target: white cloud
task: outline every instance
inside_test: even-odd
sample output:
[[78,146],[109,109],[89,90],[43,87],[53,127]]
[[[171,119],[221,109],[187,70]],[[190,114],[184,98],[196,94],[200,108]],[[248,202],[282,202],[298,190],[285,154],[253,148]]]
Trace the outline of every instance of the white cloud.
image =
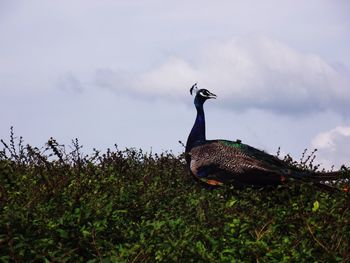
[[311,143],[312,147],[318,149],[318,161],[322,163],[322,165],[329,168],[334,164],[337,169],[343,164],[350,166],[350,126],[338,126],[331,130],[324,132],[320,133],[313,139]]
[[[222,101],[222,105],[238,110],[252,108],[268,109],[277,112],[291,113],[312,112],[323,110],[331,110],[348,115],[347,105],[350,100],[350,77],[343,72],[338,71],[317,55],[299,52],[285,44],[267,37],[248,37],[234,39],[221,43],[213,43],[202,48],[192,61],[177,57],[171,57],[161,65],[149,71],[136,75],[128,84],[126,90],[124,86],[115,87],[119,91],[131,91],[140,95],[179,98],[189,95],[186,89],[198,80],[200,87],[206,88],[217,94]],[[117,85],[110,85],[111,88]]]

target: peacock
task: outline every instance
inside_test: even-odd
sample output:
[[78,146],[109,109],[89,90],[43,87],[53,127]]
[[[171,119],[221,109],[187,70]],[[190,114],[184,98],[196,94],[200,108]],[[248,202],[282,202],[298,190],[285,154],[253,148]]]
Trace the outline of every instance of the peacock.
[[210,140],[206,140],[205,117],[203,105],[207,99],[215,99],[218,97],[206,89],[199,89],[195,83],[190,90],[191,95],[195,95],[194,104],[197,111],[197,115],[193,126],[187,140],[185,151],[186,161],[191,174],[204,183],[215,186],[230,183],[239,186],[243,186],[247,185],[256,186],[279,185],[291,179],[313,182],[317,185],[328,190],[333,188],[321,182],[339,179],[342,172],[323,172],[305,171],[263,151],[242,143],[240,140],[232,141],[220,139]]

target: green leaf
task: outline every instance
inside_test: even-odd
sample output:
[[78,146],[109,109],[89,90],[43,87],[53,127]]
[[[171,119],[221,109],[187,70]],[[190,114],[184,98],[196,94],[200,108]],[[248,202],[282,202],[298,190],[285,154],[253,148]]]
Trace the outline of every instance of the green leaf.
[[319,209],[319,202],[316,200],[313,204],[313,206],[312,211],[315,212]]
[[61,229],[56,230],[58,231],[61,238],[67,239],[68,237],[68,232],[62,229]]

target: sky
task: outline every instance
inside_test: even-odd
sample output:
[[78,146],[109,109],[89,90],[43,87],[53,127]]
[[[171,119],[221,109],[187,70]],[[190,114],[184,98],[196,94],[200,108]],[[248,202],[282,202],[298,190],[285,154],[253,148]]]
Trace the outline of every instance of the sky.
[[350,2],[346,0],[288,0],[246,1],[226,0],[215,1],[107,0],[73,0],[50,1],[28,0],[0,0],[0,125],[0,138],[8,140],[11,125],[17,136],[23,136],[26,143],[40,147],[52,136],[63,145],[78,137],[86,155],[94,148],[104,151],[115,146],[141,148],[148,152],[173,151],[176,155],[184,150],[179,141],[186,142],[196,115],[189,89],[197,81],[200,88],[205,88],[217,95],[218,99],[205,102],[207,139],[240,139],[245,143],[273,154],[280,148],[282,154],[290,154],[298,160],[305,148],[318,149],[316,162],[326,169],[334,165],[336,169],[342,164],[350,165],[350,63]]

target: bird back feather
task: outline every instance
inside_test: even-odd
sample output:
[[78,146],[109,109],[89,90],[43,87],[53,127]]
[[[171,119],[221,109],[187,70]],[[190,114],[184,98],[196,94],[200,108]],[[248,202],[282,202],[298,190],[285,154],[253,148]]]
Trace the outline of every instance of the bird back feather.
[[279,184],[291,178],[308,181],[319,182],[333,180],[337,179],[341,176],[341,172],[322,173],[318,173],[310,171],[304,171],[285,162],[274,156],[245,144],[224,140],[207,141],[191,149],[189,153],[189,166],[192,173],[199,178],[203,180],[214,180],[223,183],[232,182],[242,184],[267,185]]

